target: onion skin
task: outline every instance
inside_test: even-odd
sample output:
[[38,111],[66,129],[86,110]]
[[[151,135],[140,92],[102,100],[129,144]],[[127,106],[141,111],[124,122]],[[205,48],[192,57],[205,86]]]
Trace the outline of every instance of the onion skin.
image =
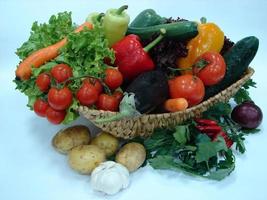
[[263,116],[261,109],[255,104],[251,101],[246,101],[248,102],[244,102],[241,104],[236,106],[233,110],[231,114],[231,118],[243,128],[253,129],[258,127],[261,124]]

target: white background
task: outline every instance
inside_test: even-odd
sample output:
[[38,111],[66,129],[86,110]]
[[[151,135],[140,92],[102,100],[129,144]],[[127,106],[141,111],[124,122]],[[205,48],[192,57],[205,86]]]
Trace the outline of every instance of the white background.
[[[267,147],[266,122],[265,117],[261,127],[262,131],[258,134],[249,136],[246,141],[247,151],[245,155],[236,155],[236,168],[231,176],[220,182],[209,181],[168,171],[156,171],[149,167],[143,168],[132,174],[130,187],[117,195],[109,197],[92,191],[90,185],[89,176],[82,176],[69,169],[66,157],[55,152],[50,144],[52,136],[63,126],[53,126],[44,119],[36,117],[34,113],[26,108],[27,98],[15,90],[15,86],[12,82],[15,68],[19,61],[14,53],[16,49],[28,38],[33,21],[46,22],[51,15],[61,11],[72,11],[74,21],[81,24],[89,13],[95,11],[102,12],[111,7],[118,7],[125,3],[129,5],[129,12],[132,18],[145,8],[153,8],[163,16],[180,16],[187,19],[196,20],[204,16],[210,21],[216,22],[232,40],[236,41],[246,36],[255,35],[260,39],[260,46],[258,54],[251,65],[256,71],[253,78],[258,84],[258,88],[251,90],[252,97],[266,115],[266,96],[267,88],[266,75],[267,29],[266,25],[267,13],[267,1],[263,0],[223,1],[202,0],[196,1],[190,0],[182,1],[160,0],[133,1],[105,0],[92,1],[86,0],[48,0],[40,1],[34,0],[28,1],[0,0],[0,137],[0,200],[26,199],[24,200],[56,200],[121,199],[125,200],[138,199],[142,200],[177,199],[214,199],[221,200],[244,199],[267,200],[266,184],[267,176]],[[89,125],[86,120],[81,119],[75,122]]]

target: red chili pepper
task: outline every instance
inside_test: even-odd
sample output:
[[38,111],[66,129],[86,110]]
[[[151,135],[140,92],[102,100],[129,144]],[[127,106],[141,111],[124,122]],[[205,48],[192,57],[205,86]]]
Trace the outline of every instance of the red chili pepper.
[[227,147],[230,148],[233,144],[233,142],[230,138],[225,132],[222,131],[218,133],[212,138],[212,141],[216,141],[219,136],[222,136],[224,139]]
[[197,124],[202,125],[217,125],[217,122],[213,120],[205,119],[201,119],[197,118],[195,119],[194,119]]
[[212,136],[220,132],[221,130],[222,132],[222,128],[220,126],[216,125],[206,126],[201,126],[199,125],[195,127],[200,131],[200,132],[205,133],[210,136]]
[[156,67],[153,61],[147,52],[152,48],[164,37],[163,35],[166,31],[167,30],[163,29],[158,37],[153,41],[145,47],[143,48],[141,42],[140,44],[140,39],[137,35],[131,34],[125,37],[121,40],[113,45],[112,48],[115,52],[115,65],[118,66],[119,71],[122,73],[124,79],[127,80],[131,80],[143,72],[152,70]]

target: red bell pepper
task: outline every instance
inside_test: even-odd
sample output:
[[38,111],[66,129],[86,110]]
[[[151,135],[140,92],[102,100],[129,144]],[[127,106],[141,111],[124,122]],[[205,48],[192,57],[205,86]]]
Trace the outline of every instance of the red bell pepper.
[[113,45],[112,48],[115,52],[115,65],[118,66],[119,71],[122,73],[124,80],[131,80],[133,79],[142,73],[146,71],[150,71],[154,69],[155,65],[148,53],[148,51],[156,45],[163,38],[166,31],[167,30],[163,29],[158,37],[144,48],[141,45],[139,36],[132,34],[128,35],[118,42]]

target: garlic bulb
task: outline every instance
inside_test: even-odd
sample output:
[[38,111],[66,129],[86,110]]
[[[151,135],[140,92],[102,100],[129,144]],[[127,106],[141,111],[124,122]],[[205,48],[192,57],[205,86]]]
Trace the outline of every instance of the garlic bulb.
[[91,175],[91,185],[94,190],[98,191],[103,192],[110,195],[114,194],[125,188],[129,185],[129,172],[126,167],[118,163],[111,161],[102,162],[99,166],[94,169]]

